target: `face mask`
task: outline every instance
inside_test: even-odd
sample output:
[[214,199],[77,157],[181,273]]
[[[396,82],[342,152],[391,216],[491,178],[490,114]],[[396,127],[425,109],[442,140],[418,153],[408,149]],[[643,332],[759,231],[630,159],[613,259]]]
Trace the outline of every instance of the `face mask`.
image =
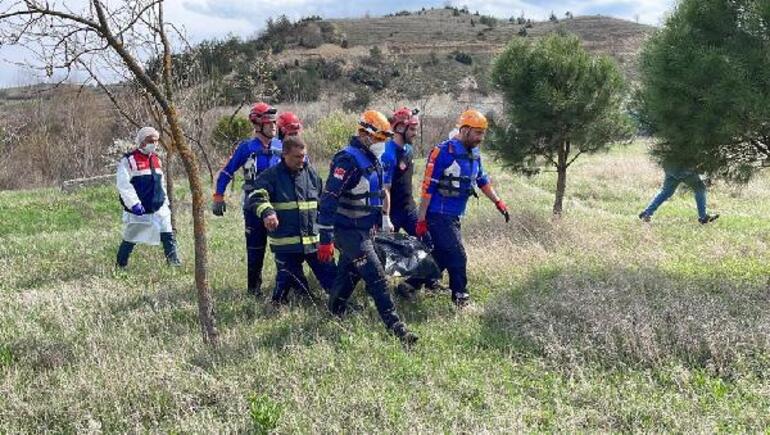
[[385,147],[386,142],[377,142],[372,144],[369,148],[371,152],[377,156],[379,156],[384,153]]
[[156,149],[156,143],[153,142],[145,144],[145,146],[139,148],[140,152],[141,152],[146,155],[152,154]]

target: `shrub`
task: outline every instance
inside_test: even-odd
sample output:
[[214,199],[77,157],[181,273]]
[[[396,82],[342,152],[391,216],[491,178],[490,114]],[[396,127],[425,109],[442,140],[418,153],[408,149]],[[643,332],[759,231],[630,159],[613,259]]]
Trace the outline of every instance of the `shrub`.
[[263,435],[274,431],[281,416],[282,412],[281,406],[275,402],[266,395],[258,395],[254,394],[249,397],[249,412],[255,432]]
[[472,57],[468,54],[464,52],[457,52],[454,57],[455,60],[463,64],[470,65],[473,63]]
[[356,114],[348,112],[334,111],[323,117],[314,125],[306,129],[304,133],[304,137],[309,146],[309,151],[314,160],[317,161],[328,158],[341,149],[349,142],[351,136],[355,134],[358,119]]
[[250,136],[253,128],[251,123],[245,116],[221,116],[217,122],[211,134],[211,142],[215,149],[222,152],[229,152],[237,142]]
[[354,89],[354,95],[352,99],[346,100],[343,104],[343,108],[346,110],[355,112],[359,111],[363,109],[368,105],[371,100],[372,96],[372,92],[368,87],[364,86],[359,86]]

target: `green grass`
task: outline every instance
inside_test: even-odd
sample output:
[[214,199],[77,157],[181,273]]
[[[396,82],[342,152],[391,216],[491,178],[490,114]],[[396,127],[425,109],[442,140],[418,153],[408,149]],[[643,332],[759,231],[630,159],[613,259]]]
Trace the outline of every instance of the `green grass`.
[[[422,339],[408,353],[384,329],[361,287],[354,296],[365,308],[343,321],[335,320],[313,301],[298,301],[278,312],[245,297],[244,239],[236,198],[224,218],[209,218],[210,275],[222,345],[217,350],[203,346],[196,316],[188,194],[181,187],[180,244],[185,265],[180,269],[165,268],[160,247],[137,246],[127,272],[116,272],[112,266],[120,235],[120,208],[110,185],[69,194],[51,190],[0,193],[0,432],[150,431],[155,432],[423,432],[600,431],[759,431],[769,426],[770,300],[768,296],[770,191],[765,174],[743,189],[718,184],[710,191],[709,202],[723,216],[711,226],[698,226],[691,193],[683,190],[662,207],[648,226],[635,217],[658,189],[662,174],[647,160],[643,143],[578,160],[569,173],[564,219],[551,220],[555,173],[526,178],[508,174],[490,160],[487,164],[511,210],[512,220],[507,226],[488,201],[471,200],[463,225],[474,305],[461,313],[452,308],[447,295],[423,296],[414,303],[398,302],[400,313]],[[269,255],[264,275],[270,279],[275,271]]]

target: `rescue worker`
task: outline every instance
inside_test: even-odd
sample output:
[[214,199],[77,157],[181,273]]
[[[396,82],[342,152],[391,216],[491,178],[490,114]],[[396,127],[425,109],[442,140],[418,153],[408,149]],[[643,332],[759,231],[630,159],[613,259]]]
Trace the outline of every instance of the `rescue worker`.
[[135,142],[137,148],[125,154],[118,163],[116,178],[120,201],[124,209],[123,217],[124,229],[123,239],[118,249],[116,262],[118,267],[123,268],[127,267],[129,257],[137,242],[153,245],[162,243],[167,263],[173,266],[180,266],[175,238],[171,224],[171,216],[160,159],[155,151],[159,140],[159,132],[152,127],[143,127],[136,132]]
[[[244,205],[246,196],[253,190],[253,184],[257,175],[266,169],[279,163],[281,159],[281,142],[274,137],[276,133],[276,109],[263,101],[252,106],[249,115],[249,119],[254,126],[254,138],[242,141],[236,148],[229,160],[221,170],[216,181],[216,188],[213,198],[212,211],[214,215],[221,216],[226,212],[225,191],[238,169],[242,169],[244,178],[243,191]],[[247,252],[247,293],[256,297],[261,296],[262,271],[267,238],[267,234],[262,221],[252,212],[244,212],[245,233]]]
[[508,210],[503,200],[498,197],[482,164],[479,146],[483,140],[488,126],[487,120],[478,110],[468,109],[461,114],[457,122],[458,133],[452,138],[434,147],[430,153],[427,162],[421,190],[421,200],[416,228],[416,234],[420,237],[430,232],[434,245],[432,255],[442,271],[447,270],[453,302],[459,307],[465,306],[471,299],[467,289],[467,257],[462,241],[460,219],[464,214],[468,199],[471,195],[476,196],[475,186],[479,188],[495,205],[507,223],[510,219]]
[[[402,107],[394,112],[389,120],[394,134],[392,138],[385,144],[384,151],[380,158],[383,168],[383,179],[385,195],[381,230],[398,232],[401,228],[410,236],[416,236],[416,225],[418,220],[417,207],[412,194],[412,182],[414,170],[412,141],[416,138],[419,125],[419,110]],[[413,298],[416,289],[423,285],[423,280],[410,278],[399,284],[396,289],[397,294],[406,298]],[[428,287],[434,289],[439,287],[438,281],[432,280],[424,284]],[[431,240],[427,234],[424,241],[430,246]]]
[[400,320],[388,290],[387,278],[382,265],[374,250],[374,232],[382,223],[383,185],[383,174],[381,164],[370,148],[376,143],[382,142],[392,135],[389,122],[382,113],[368,109],[360,116],[357,135],[351,138],[350,143],[333,157],[328,178],[321,198],[318,221],[320,233],[319,260],[332,261],[335,246],[340,252],[337,272],[329,300],[329,309],[334,315],[342,316],[346,312],[348,301],[360,277],[365,281],[367,291],[374,301],[379,315],[386,327],[404,343],[411,346],[419,338],[407,329],[406,325]]
[[326,292],[330,292],[336,273],[336,267],[333,261],[321,262],[317,257],[319,236],[315,227],[318,211],[318,202],[322,189],[322,182],[315,169],[306,160],[307,147],[304,141],[297,135],[290,135],[285,138],[282,149],[282,158],[279,164],[265,170],[255,180],[254,189],[247,200],[245,207],[247,213],[254,213],[262,220],[268,232],[268,238],[276,263],[276,281],[271,301],[278,304],[286,302],[290,288],[295,288],[298,292],[309,294],[309,285],[303,272],[303,263],[307,263]]

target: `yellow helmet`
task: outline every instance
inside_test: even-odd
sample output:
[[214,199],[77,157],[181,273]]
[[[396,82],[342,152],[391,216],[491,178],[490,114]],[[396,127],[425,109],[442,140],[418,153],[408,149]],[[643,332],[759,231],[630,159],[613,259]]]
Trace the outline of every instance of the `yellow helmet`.
[[461,114],[457,121],[457,127],[461,128],[465,126],[475,128],[488,129],[488,122],[485,116],[478,111],[474,109],[468,109]]
[[384,141],[393,135],[390,124],[385,115],[375,110],[367,110],[361,114],[359,121],[359,131],[365,131],[371,135],[377,141]]

